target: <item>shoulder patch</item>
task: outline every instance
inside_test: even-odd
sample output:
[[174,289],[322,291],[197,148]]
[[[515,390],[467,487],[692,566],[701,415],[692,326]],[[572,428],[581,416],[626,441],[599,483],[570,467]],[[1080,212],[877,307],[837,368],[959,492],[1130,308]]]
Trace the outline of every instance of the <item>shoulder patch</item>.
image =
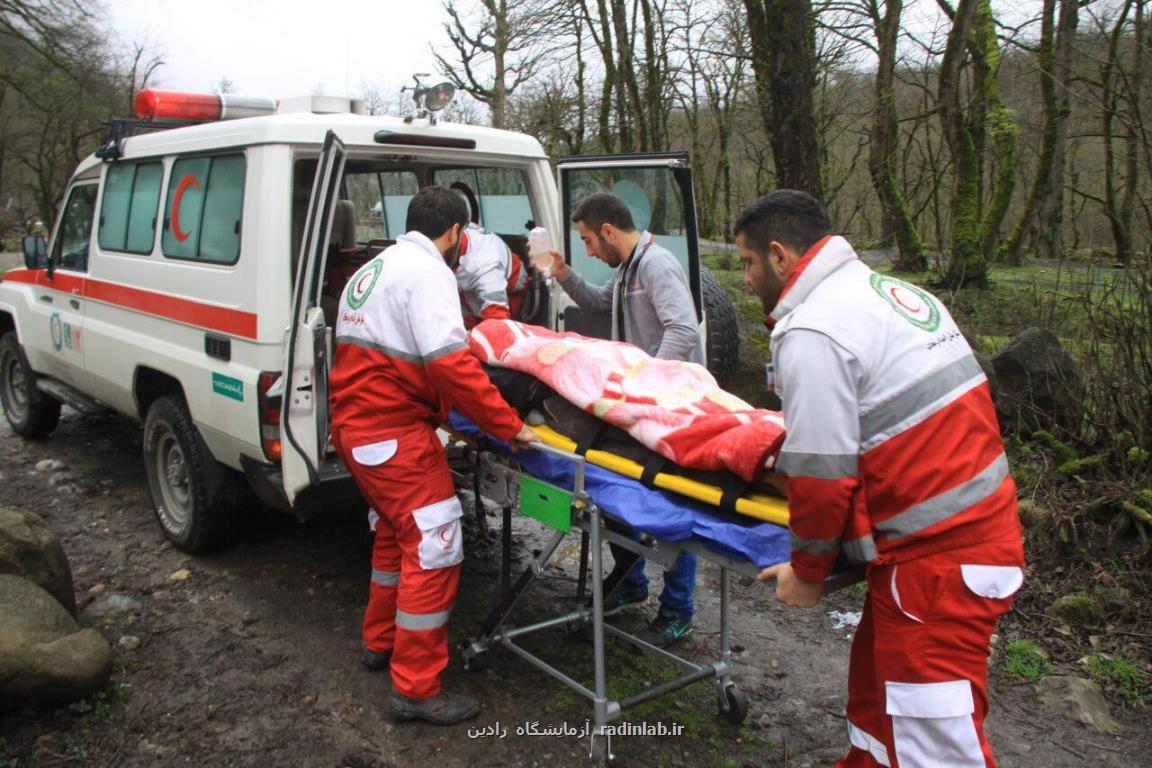
[[347,288],[347,301],[350,309],[361,309],[375,285],[382,271],[382,261],[378,258],[371,262],[349,281]]
[[915,286],[888,276],[872,273],[869,277],[871,286],[896,312],[918,328],[930,332],[938,329],[941,321],[941,312],[936,299],[925,291]]

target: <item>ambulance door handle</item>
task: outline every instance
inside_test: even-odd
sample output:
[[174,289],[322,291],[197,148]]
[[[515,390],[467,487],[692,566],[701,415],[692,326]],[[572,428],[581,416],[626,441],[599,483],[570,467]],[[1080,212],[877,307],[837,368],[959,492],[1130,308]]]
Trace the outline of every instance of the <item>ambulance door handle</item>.
[[39,298],[42,302],[50,303],[48,304],[54,303],[52,296],[46,294],[42,294]]
[[80,308],[80,304],[79,300],[75,299],[70,299],[69,303],[72,308],[77,310]]

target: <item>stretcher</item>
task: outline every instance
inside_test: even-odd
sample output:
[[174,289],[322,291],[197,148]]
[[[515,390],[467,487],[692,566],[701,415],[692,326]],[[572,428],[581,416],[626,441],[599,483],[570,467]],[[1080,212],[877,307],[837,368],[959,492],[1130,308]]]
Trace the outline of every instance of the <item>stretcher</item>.
[[[594,718],[589,757],[602,765],[612,758],[609,725],[627,709],[698,682],[710,680],[715,684],[718,712],[735,724],[747,716],[747,701],[732,679],[730,572],[756,577],[760,569],[789,559],[789,536],[786,527],[751,516],[725,514],[696,500],[646,486],[634,477],[639,464],[630,468],[609,456],[579,455],[572,450],[571,441],[547,429],[536,429],[544,441],[511,455],[505,445],[482,435],[471,423],[454,413],[446,427],[458,441],[449,445],[450,464],[457,482],[476,494],[499,505],[503,511],[501,598],[461,653],[465,669],[483,668],[491,648],[502,647],[592,701]],[[693,662],[650,644],[603,619],[604,601],[612,586],[603,575],[602,544],[609,541],[670,569],[681,551],[690,551],[720,567],[720,646],[717,658]],[[569,533],[579,531],[582,540],[575,608],[553,618],[521,627],[512,627],[509,616]],[[612,701],[607,695],[605,641],[609,635],[675,664],[682,674],[622,699]],[[593,639],[593,687],[588,687],[524,648],[517,640],[527,635],[553,628],[570,628],[591,623]],[[549,539],[524,572],[512,583],[511,514],[514,508],[554,529]],[[608,526],[614,520],[647,534],[639,543]],[[760,512],[786,515],[786,506],[778,500],[759,499]]]

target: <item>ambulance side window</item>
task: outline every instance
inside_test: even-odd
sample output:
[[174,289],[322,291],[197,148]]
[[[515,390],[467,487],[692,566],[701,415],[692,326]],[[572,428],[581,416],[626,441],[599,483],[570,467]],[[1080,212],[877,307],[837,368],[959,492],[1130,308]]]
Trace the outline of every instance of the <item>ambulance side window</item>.
[[408,204],[419,188],[419,182],[415,173],[407,170],[391,170],[357,174],[353,169],[345,174],[346,190],[355,207],[357,226],[357,241],[362,244],[374,239],[394,239],[404,233]]
[[127,163],[114,165],[108,168],[104,183],[98,230],[98,241],[101,249],[139,254],[150,254],[154,245],[157,214],[163,170],[161,162],[147,163]]
[[182,158],[174,163],[170,174],[165,208],[162,250],[166,257],[228,265],[235,264],[240,254],[241,228],[245,174],[245,159],[243,155],[234,154],[218,156]]
[[56,236],[52,255],[57,268],[67,270],[86,271],[94,216],[97,184],[86,184],[74,187],[65,206]]

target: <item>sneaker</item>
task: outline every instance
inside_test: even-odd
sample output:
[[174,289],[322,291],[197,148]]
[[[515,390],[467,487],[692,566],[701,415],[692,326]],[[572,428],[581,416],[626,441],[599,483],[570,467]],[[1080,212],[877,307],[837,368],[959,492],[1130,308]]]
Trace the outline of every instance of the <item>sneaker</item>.
[[370,671],[381,671],[389,668],[392,654],[391,650],[380,652],[367,648],[363,648],[360,659],[362,665]]
[[661,608],[657,615],[649,624],[648,629],[638,633],[637,637],[645,642],[660,648],[665,648],[683,639],[692,632],[693,622],[691,617],[684,618]]
[[479,702],[473,697],[462,694],[442,694],[424,699],[415,699],[404,696],[393,690],[388,697],[388,707],[393,717],[398,721],[421,720],[437,725],[452,725],[473,718],[480,710]]
[[604,597],[604,616],[610,616],[630,607],[647,605],[648,599],[648,589],[646,585],[639,588],[631,587],[627,585],[621,584]]

